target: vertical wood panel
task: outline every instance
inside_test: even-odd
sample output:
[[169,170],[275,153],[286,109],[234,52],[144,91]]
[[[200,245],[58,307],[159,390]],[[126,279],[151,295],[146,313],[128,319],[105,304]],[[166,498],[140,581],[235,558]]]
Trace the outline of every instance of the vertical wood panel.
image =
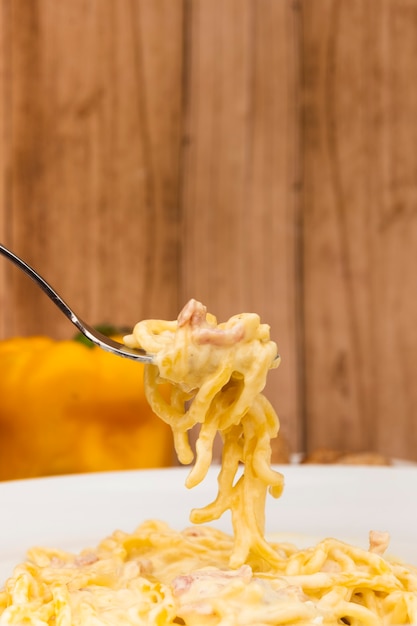
[[[241,310],[257,311],[270,326],[284,361],[271,375],[268,391],[294,451],[302,445],[304,424],[309,448],[328,446],[353,450],[374,449],[387,454],[417,459],[417,388],[414,383],[417,354],[415,271],[417,252],[417,68],[417,6],[413,0],[262,0],[32,0],[0,0],[0,238],[35,265],[80,313],[94,324],[104,321],[130,325],[143,316],[175,317],[180,306],[191,296],[202,299],[221,320]],[[3,260],[0,264],[0,335],[47,333],[57,337],[70,336],[73,329],[34,286]],[[298,196],[301,168],[303,176],[302,200]],[[302,87],[302,118],[297,102]]]
[[196,0],[188,4],[191,14],[188,47],[189,68],[186,105],[186,152],[184,161],[182,202],[185,226],[183,248],[183,301],[192,296],[206,302],[213,313],[222,320],[239,311],[255,311],[269,324],[283,358],[280,370],[271,373],[268,394],[279,413],[283,429],[296,450],[300,442],[300,434],[297,368],[296,258],[298,214],[295,189],[297,147],[296,136],[297,105],[296,90],[297,82],[295,14],[293,2]]
[[306,394],[308,443],[311,448],[327,446],[353,450],[374,449],[389,455],[416,458],[416,430],[413,425],[417,406],[414,381],[417,359],[416,309],[414,269],[417,259],[417,222],[415,209],[417,188],[416,120],[417,106],[417,69],[414,61],[417,51],[417,6],[408,0],[355,1],[319,0],[313,3],[303,2],[304,147],[304,271]]
[[[7,135],[6,119],[7,97],[7,84],[9,77],[7,74],[8,65],[7,54],[8,47],[7,43],[8,39],[8,32],[7,5],[5,0],[0,0],[0,241],[4,241],[6,234],[6,210],[7,205],[6,186],[6,176],[8,164]],[[0,264],[0,311],[6,311],[6,268],[5,264]],[[6,318],[4,314],[0,316],[0,336],[4,336],[6,327]]]
[[374,259],[377,273],[377,293],[375,321],[378,333],[378,360],[375,366],[377,390],[376,412],[378,416],[375,432],[378,447],[395,455],[417,460],[417,391],[415,383],[417,371],[417,307],[415,269],[417,264],[417,67],[415,61],[417,57],[417,4],[409,0],[398,2],[384,0],[380,24],[380,38],[376,52],[375,75],[379,78],[375,83],[376,104],[375,117],[381,122],[374,153],[376,174],[373,180],[374,214],[374,227],[378,235]]
[[[178,161],[180,152],[183,0],[131,1],[106,0],[59,2],[52,0],[9,3],[11,30],[10,108],[5,115],[11,130],[11,164],[8,244],[35,265],[79,312],[93,323],[111,321],[117,324],[132,324],[140,318],[152,315],[171,316],[177,311],[178,253]],[[9,269],[13,279],[9,305],[16,311],[7,334],[46,333],[68,336],[72,331],[41,293],[14,269]],[[38,315],[27,314],[35,305]]]

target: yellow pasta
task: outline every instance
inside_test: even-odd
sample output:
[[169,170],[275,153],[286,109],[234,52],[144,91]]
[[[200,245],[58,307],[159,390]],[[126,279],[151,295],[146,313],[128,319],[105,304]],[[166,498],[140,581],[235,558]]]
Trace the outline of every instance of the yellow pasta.
[[333,539],[327,539],[315,546],[301,551],[289,544],[270,544],[275,553],[274,566],[251,554],[246,563],[237,568],[229,568],[230,553],[233,549],[233,537],[206,525],[191,527],[179,532],[160,521],[143,522],[131,535],[118,530],[96,547],[76,555],[56,550],[32,549],[27,562],[17,567],[0,596],[0,625],[73,626],[172,626],[180,624],[187,626],[247,626],[278,625],[310,626],[314,624],[364,626],[410,624],[417,619],[417,570],[385,559],[374,551],[372,535],[370,550],[362,550]]
[[[388,534],[371,530],[368,549],[361,549],[331,538],[302,550],[288,543],[268,542],[264,535],[264,509],[268,490],[276,497],[282,493],[283,476],[270,467],[270,440],[278,434],[279,419],[262,393],[268,371],[279,364],[276,345],[269,338],[269,327],[252,314],[239,315],[220,325],[199,302],[190,300],[175,322],[151,321],[139,322],[125,341],[129,346],[140,346],[155,355],[154,364],[147,367],[145,384],[149,402],[158,416],[171,426],[179,461],[189,464],[195,459],[189,439],[190,430],[199,425],[195,462],[185,482],[190,489],[205,479],[211,460],[216,433],[224,440],[217,498],[202,509],[191,511],[191,526],[180,532],[159,520],[144,521],[132,534],[116,531],[94,548],[75,554],[43,548],[32,548],[25,563],[18,565],[0,595],[0,626],[229,626],[318,625],[382,626],[417,623],[417,569],[383,557],[389,542]],[[221,516],[228,508],[232,513],[233,535],[226,534],[207,524]]]
[[[196,460],[186,482],[187,487],[192,488],[203,480],[211,464],[215,435],[219,433],[223,441],[222,459],[218,495],[215,501],[202,509],[191,511],[191,521],[195,523],[209,522],[220,517],[227,509],[231,510],[235,544],[230,563],[233,568],[246,562],[250,549],[270,562],[277,557],[264,538],[264,518],[265,500],[268,489],[277,498],[283,489],[283,476],[270,467],[271,449],[270,440],[278,434],[279,421],[271,405],[261,393],[265,385],[268,371],[280,364],[276,344],[270,340],[269,326],[261,323],[257,314],[243,314],[232,317],[227,323],[217,324],[216,318],[208,313],[201,303],[191,299],[174,322],[152,320],[139,322],[125,341],[130,347],[141,347],[155,356],[155,363],[145,368],[145,389],[149,403],[156,414],[172,427],[176,452],[181,463],[189,464],[194,456],[188,437],[189,431],[199,423],[200,430],[196,445]],[[159,390],[162,385],[165,395]]]

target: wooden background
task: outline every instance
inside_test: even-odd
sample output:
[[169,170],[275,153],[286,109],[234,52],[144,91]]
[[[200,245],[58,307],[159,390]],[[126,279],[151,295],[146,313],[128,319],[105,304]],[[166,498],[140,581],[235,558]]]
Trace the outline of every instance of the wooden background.
[[[267,387],[293,451],[329,446],[353,451],[370,450],[417,461],[417,45],[417,1],[405,0],[0,0],[0,240],[35,266],[82,316],[93,324],[108,321],[129,326],[144,317],[174,318],[189,296],[202,300],[221,320],[244,310],[256,311],[269,324],[282,356],[282,366],[272,373]],[[70,337],[74,329],[33,284],[5,260],[0,261],[0,337],[36,334]]]

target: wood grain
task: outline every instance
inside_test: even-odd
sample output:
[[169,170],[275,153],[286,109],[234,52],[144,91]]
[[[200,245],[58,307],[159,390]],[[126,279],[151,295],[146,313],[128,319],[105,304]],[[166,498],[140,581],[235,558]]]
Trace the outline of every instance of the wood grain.
[[415,203],[417,189],[416,120],[417,88],[414,59],[417,51],[417,8],[414,3],[404,1],[342,2],[324,0],[313,3],[303,2],[304,122],[303,166],[305,186],[303,202],[304,228],[304,299],[306,383],[306,433],[309,448],[327,446],[350,450],[373,449],[389,455],[416,458],[416,432],[413,425],[417,406],[413,381],[417,355],[416,300],[413,296],[417,230]]
[[[176,0],[138,1],[121,0],[55,2],[51,0],[37,0],[30,3],[10,2],[11,52],[10,110],[6,113],[11,129],[10,161],[11,169],[8,243],[38,269],[82,315],[95,323],[106,321],[128,325],[156,311],[163,316],[172,316],[178,308],[178,156],[180,148],[180,132],[182,57],[182,2]],[[16,311],[7,333],[51,333],[60,336],[71,334],[67,322],[52,310],[52,305],[23,278],[13,272],[10,306]]]
[[[8,170],[8,137],[6,119],[6,110],[8,109],[7,96],[8,92],[7,85],[9,78],[7,52],[9,48],[8,43],[9,32],[8,31],[8,20],[7,7],[4,2],[0,2],[0,241],[5,241],[6,237],[7,208],[8,204],[6,179]],[[0,262],[0,312],[0,337],[6,336],[7,330],[7,292],[8,288],[7,281],[7,271],[6,264]]]
[[[270,377],[267,392],[277,410],[293,450],[332,447],[353,451],[366,450],[417,460],[417,387],[414,383],[417,358],[415,271],[417,256],[417,4],[412,0],[34,0],[0,0],[0,239],[33,264],[85,318],[94,323],[109,321],[130,326],[144,316],[173,318],[189,296],[201,299],[220,320],[245,309],[257,312],[271,326],[283,363]],[[0,337],[46,333],[58,338],[71,336],[74,330],[38,289],[4,260],[0,262]]]
[[300,438],[296,320],[296,254],[298,213],[295,188],[297,163],[296,124],[297,114],[294,10],[291,2],[215,1],[200,0],[190,3],[190,31],[187,38],[189,63],[186,99],[186,149],[184,157],[182,207],[184,218],[184,231],[181,293],[184,301],[192,296],[208,303],[211,311],[222,321],[238,311],[256,311],[272,328],[273,338],[277,341],[283,360],[279,371],[271,373],[268,395],[279,412],[283,429],[294,447],[298,447]]

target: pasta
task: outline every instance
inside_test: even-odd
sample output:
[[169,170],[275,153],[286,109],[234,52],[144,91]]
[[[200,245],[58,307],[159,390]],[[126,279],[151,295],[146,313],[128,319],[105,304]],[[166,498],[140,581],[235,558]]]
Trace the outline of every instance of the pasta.
[[[367,550],[330,538],[304,550],[285,542],[267,540],[264,535],[264,514],[267,492],[278,498],[283,488],[283,476],[270,467],[271,439],[278,434],[280,421],[262,393],[268,371],[279,365],[276,344],[270,340],[268,327],[254,314],[239,315],[220,325],[201,303],[191,300],[174,322],[140,321],[125,341],[129,346],[140,346],[155,355],[154,364],[146,368],[147,399],[157,415],[172,427],[177,455],[183,464],[195,461],[186,481],[190,489],[203,480],[209,468],[216,434],[220,432],[223,448],[216,500],[203,508],[191,511],[191,526],[179,532],[161,520],[146,520],[132,534],[117,530],[94,548],[74,554],[59,550],[32,548],[25,563],[17,566],[0,594],[0,626],[22,625],[45,626],[253,626],[281,625],[308,626],[313,624],[363,626],[397,625],[417,623],[417,568],[384,557],[390,539],[387,533],[371,531]],[[226,534],[207,523],[220,517],[227,509],[231,510],[233,534]],[[188,436],[195,425],[200,427],[194,452]]]
[[370,550],[363,550],[329,538],[311,548],[300,550],[289,544],[270,544],[277,554],[273,566],[251,555],[243,566],[231,569],[228,563],[233,545],[233,537],[206,525],[191,527],[179,532],[159,521],[144,522],[131,535],[117,530],[94,550],[86,550],[76,555],[56,550],[32,549],[27,562],[17,567],[0,596],[0,625],[67,626],[172,626],[182,624],[188,626],[242,626],[285,625],[304,626],[318,624],[333,626],[342,624],[374,626],[393,624],[409,624],[417,619],[417,570],[387,561],[380,553],[380,540],[371,534]]
[[[189,464],[194,456],[187,435],[196,424],[201,425],[196,447],[196,461],[186,481],[186,487],[191,488],[203,480],[211,463],[213,446],[216,433],[221,433],[223,448],[218,495],[213,503],[200,510],[193,510],[190,518],[193,523],[208,522],[218,518],[230,507],[236,545],[229,561],[232,567],[243,565],[251,549],[267,560],[274,560],[276,555],[264,538],[264,516],[265,500],[268,489],[275,498],[282,494],[283,476],[270,468],[271,438],[277,435],[279,428],[278,418],[271,405],[261,393],[265,385],[268,370],[279,365],[276,344],[270,340],[268,326],[261,323],[257,314],[243,314],[232,317],[227,323],[219,324],[201,303],[191,299],[175,322],[143,321],[136,325],[132,335],[125,337],[125,342],[131,347],[141,347],[155,356],[155,364],[145,368],[145,387],[148,401],[156,414],[171,426],[176,450],[180,463]],[[241,463],[244,463],[242,475],[235,481]],[[165,397],[159,388],[164,383]]]

